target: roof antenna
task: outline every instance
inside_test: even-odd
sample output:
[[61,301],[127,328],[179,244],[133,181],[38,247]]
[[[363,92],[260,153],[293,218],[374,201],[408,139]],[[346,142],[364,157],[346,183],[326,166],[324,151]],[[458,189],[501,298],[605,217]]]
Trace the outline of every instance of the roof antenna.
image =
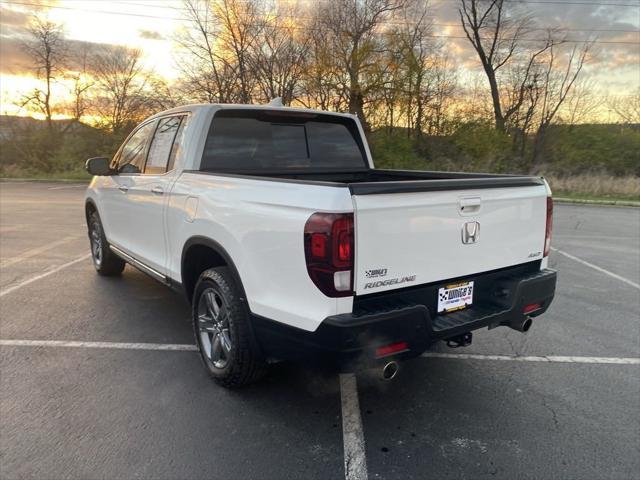
[[278,107],[283,107],[282,97],[274,97],[268,104],[268,105]]

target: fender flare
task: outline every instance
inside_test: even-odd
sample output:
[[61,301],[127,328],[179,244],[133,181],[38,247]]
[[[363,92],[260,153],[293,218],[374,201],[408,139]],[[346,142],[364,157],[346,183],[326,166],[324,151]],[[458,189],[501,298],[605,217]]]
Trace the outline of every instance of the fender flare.
[[234,279],[241,292],[242,297],[241,301],[245,302],[250,311],[245,290],[240,274],[231,257],[223,246],[216,241],[208,237],[195,235],[191,237],[184,243],[181,255],[181,277],[184,288],[185,258],[186,254],[189,249],[194,246],[204,246],[209,248],[218,254],[229,268]]

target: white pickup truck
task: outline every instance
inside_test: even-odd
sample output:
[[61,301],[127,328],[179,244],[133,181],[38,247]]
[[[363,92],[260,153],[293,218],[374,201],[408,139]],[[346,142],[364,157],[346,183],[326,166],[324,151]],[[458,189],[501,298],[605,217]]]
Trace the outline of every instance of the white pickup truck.
[[469,345],[473,329],[507,326],[527,332],[534,318],[547,310],[555,294],[556,273],[547,267],[552,221],[552,201],[547,183],[541,177],[375,169],[359,120],[351,115],[285,107],[234,105],[190,105],[156,114],[136,127],[112,159],[98,157],[87,160],[87,169],[94,177],[87,191],[85,207],[94,266],[100,275],[119,275],[127,262],[166,284],[184,292],[191,303],[195,338],[208,373],[223,386],[239,386],[260,378],[269,362],[285,359],[309,359],[346,369],[381,366],[385,378],[395,375],[398,360],[416,356],[440,339],[452,346]]

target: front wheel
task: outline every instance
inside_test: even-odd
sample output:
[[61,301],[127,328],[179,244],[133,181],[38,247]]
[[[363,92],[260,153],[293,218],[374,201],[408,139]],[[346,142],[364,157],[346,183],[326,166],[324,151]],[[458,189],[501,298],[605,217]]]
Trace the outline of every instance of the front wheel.
[[96,270],[100,275],[107,276],[113,276],[121,274],[125,267],[125,262],[111,251],[107,242],[101,222],[98,213],[94,211],[90,214],[88,222],[89,236],[93,263]]
[[238,288],[227,267],[220,267],[207,270],[201,274],[195,289],[192,306],[193,325],[196,342],[204,365],[211,377],[218,383],[226,387],[239,387],[256,381],[266,373],[267,367],[253,334],[247,309],[243,302]]

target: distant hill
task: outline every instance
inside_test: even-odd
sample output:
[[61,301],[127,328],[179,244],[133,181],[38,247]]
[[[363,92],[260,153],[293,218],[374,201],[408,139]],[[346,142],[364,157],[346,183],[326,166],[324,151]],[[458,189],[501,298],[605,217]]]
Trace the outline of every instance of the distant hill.
[[[36,130],[47,128],[47,121],[24,116],[0,115],[0,142],[12,138],[22,138],[29,132]],[[58,119],[53,121],[54,129],[60,132],[79,132],[93,130],[95,128],[72,119]]]

